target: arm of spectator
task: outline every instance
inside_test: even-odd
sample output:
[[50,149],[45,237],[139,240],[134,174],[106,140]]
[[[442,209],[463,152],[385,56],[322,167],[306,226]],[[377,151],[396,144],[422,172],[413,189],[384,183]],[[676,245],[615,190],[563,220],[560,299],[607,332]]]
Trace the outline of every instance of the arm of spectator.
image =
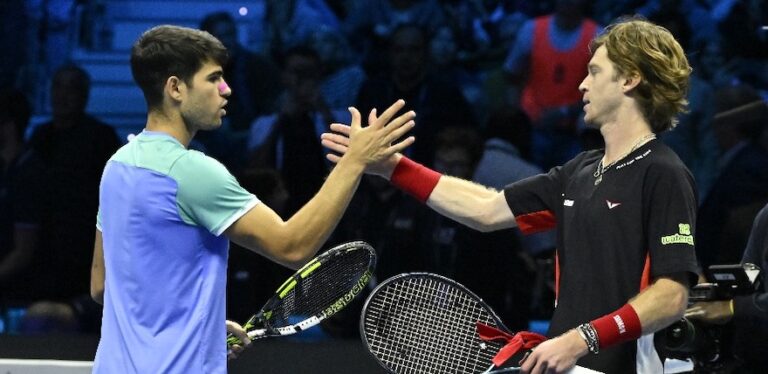
[[39,229],[37,225],[20,224],[16,224],[13,233],[13,247],[6,257],[0,261],[0,281],[5,281],[18,274],[26,270],[32,262],[35,250],[37,246],[39,233]]
[[515,41],[503,64],[503,69],[508,79],[512,84],[521,85],[523,84],[528,72],[530,62],[530,58],[533,42],[534,24],[534,20],[527,20],[521,27],[518,33]]

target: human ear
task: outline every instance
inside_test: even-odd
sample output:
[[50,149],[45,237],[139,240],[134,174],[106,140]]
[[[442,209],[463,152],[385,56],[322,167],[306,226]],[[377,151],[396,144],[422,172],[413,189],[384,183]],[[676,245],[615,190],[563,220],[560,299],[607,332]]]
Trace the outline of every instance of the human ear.
[[168,95],[168,96],[174,100],[179,101],[181,100],[186,89],[186,85],[185,85],[184,81],[175,76],[172,76],[167,79],[165,83],[164,90]]
[[634,72],[629,74],[623,78],[623,85],[622,83],[623,92],[629,92],[640,84],[642,80],[642,78],[638,73]]

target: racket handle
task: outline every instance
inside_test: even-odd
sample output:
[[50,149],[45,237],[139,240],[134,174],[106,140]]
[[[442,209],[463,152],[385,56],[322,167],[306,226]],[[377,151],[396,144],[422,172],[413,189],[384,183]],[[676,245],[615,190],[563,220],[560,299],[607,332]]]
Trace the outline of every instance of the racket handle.
[[234,345],[241,345],[243,344],[242,341],[231,333],[230,332],[227,336],[227,340],[226,340],[228,348],[229,350]]
[[[257,314],[251,317],[243,326],[243,329],[248,333],[255,329],[257,321],[259,321],[259,315]],[[244,343],[240,339],[233,334],[228,332],[227,339],[227,346],[229,350],[234,345],[241,345]],[[250,333],[248,337],[251,337]]]

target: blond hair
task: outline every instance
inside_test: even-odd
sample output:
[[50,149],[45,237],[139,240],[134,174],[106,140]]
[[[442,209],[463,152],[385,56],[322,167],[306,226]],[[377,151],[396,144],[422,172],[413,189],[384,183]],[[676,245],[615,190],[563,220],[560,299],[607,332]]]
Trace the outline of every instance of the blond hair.
[[617,77],[628,77],[637,74],[642,79],[634,91],[642,112],[655,134],[675,127],[678,121],[676,115],[687,112],[687,97],[691,68],[682,48],[668,30],[641,18],[634,17],[621,19],[610,25],[598,36],[593,40],[590,46],[592,53],[602,46],[606,47],[608,57],[612,61],[617,72]]

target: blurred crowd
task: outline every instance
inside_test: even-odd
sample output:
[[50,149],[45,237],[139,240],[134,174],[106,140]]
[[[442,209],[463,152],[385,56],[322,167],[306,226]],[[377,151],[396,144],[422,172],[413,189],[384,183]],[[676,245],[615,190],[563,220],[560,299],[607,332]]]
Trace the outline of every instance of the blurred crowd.
[[[578,85],[586,74],[590,40],[615,18],[637,13],[669,29],[684,47],[694,69],[689,94],[690,107],[676,128],[662,136],[694,174],[698,189],[697,254],[702,266],[739,262],[754,216],[768,201],[768,109],[768,3],[755,0],[547,0],[266,0],[264,15],[245,27],[236,13],[212,13],[200,20],[199,27],[219,38],[231,53],[224,75],[233,92],[222,129],[198,135],[192,146],[218,159],[236,175],[241,184],[287,219],[318,190],[330,168],[318,137],[334,122],[349,123],[349,105],[366,112],[384,108],[401,97],[416,114],[415,143],[408,156],[438,171],[497,188],[561,164],[580,151],[603,147],[600,134],[581,123],[582,103]],[[67,30],[73,7],[84,7],[96,15],[109,1],[8,0],[0,3],[0,44],[5,52],[0,69],[0,302],[5,332],[98,331],[99,308],[87,298],[100,176],[106,161],[121,144],[113,128],[85,112],[91,83],[88,72],[67,61],[74,48],[103,48],[94,38],[104,26],[87,17],[75,30]],[[527,329],[530,320],[548,319],[553,307],[553,233],[522,237],[516,229],[484,235],[438,215],[376,177],[366,177],[327,247],[349,240],[366,240],[379,252],[378,281],[402,272],[428,271],[454,278],[487,300],[512,330]],[[291,272],[233,244],[229,263],[228,318],[242,321],[249,317]],[[353,308],[324,325],[331,336],[356,336],[356,312]],[[51,120],[27,132],[31,114],[46,111],[38,105],[50,105]]]

